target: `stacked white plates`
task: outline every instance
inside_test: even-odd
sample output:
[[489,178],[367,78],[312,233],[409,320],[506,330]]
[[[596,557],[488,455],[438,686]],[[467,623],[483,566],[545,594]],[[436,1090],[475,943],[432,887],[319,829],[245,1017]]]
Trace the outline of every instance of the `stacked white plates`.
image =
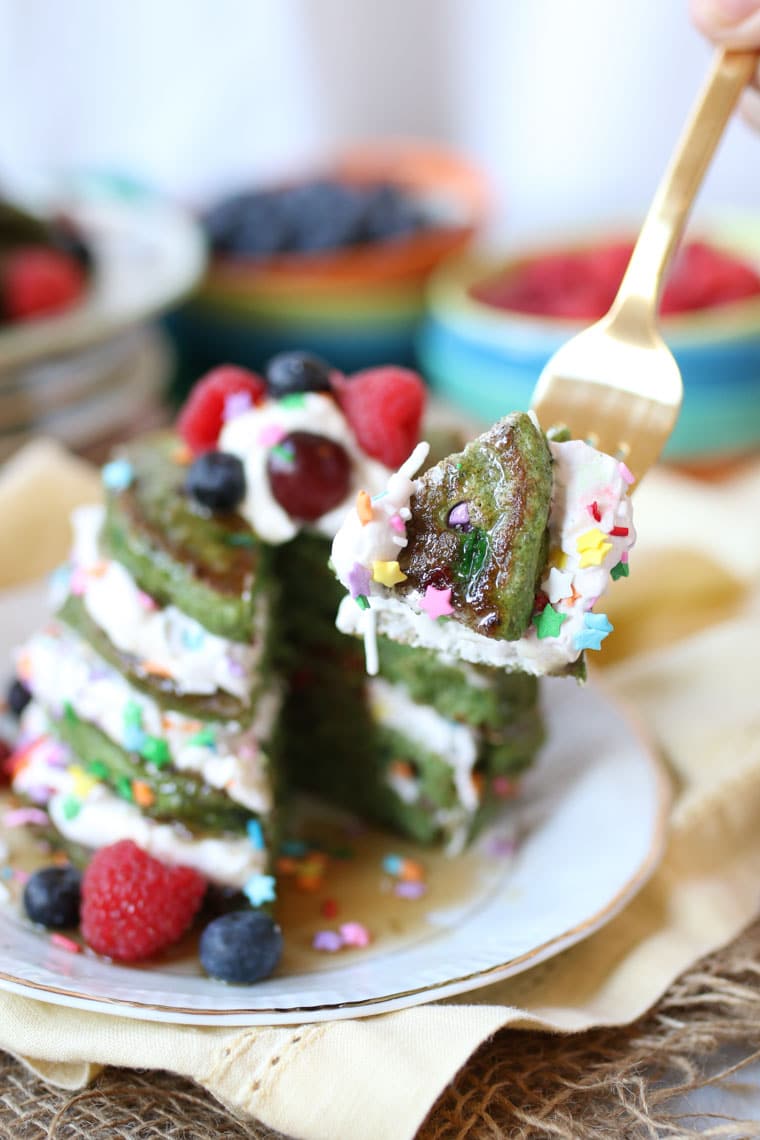
[[172,369],[167,340],[150,322],[190,291],[204,270],[203,242],[195,223],[178,209],[150,195],[119,192],[109,185],[100,183],[66,193],[49,191],[42,201],[38,194],[33,206],[59,209],[75,219],[93,251],[95,268],[86,300],[62,315],[7,327],[0,332],[0,460],[4,459],[34,435],[46,434],[79,451],[99,453],[115,438],[123,437],[161,420],[164,390]]

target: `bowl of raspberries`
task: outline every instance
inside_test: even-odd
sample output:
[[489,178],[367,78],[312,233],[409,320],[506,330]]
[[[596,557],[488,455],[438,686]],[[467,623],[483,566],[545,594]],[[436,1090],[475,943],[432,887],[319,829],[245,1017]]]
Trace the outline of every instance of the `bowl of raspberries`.
[[[579,239],[561,239],[545,247],[519,250],[509,255],[453,258],[435,274],[430,284],[428,315],[419,339],[420,362],[433,388],[455,404],[489,422],[506,406],[528,408],[535,383],[545,363],[566,340],[604,315],[612,303],[631,254],[636,232],[632,230],[584,235]],[[672,263],[660,301],[660,328],[682,371],[685,392],[681,414],[664,454],[667,459],[701,465],[735,458],[760,444],[760,218],[725,216],[698,227],[685,238]]]
[[482,175],[464,159],[429,144],[377,143],[354,150],[299,177],[243,188],[207,204],[200,214],[210,257],[201,286],[181,315],[181,337],[191,356],[194,372],[210,367],[221,355],[258,369],[266,360],[296,343],[347,371],[391,359],[412,363],[415,335],[424,310],[424,288],[432,271],[446,256],[467,246],[485,215],[486,197]]

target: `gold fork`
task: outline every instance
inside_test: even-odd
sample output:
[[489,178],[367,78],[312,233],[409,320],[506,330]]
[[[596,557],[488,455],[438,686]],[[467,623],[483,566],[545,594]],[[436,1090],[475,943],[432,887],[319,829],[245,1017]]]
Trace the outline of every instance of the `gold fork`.
[[544,366],[532,398],[532,407],[543,427],[564,423],[574,436],[624,460],[638,481],[657,459],[673,429],[682,403],[682,380],[678,366],[657,329],[657,309],[665,272],[684,228],[689,209],[740,94],[749,81],[757,64],[757,52],[717,51],[708,76],[680,138],[645,219],[618,292],[607,315],[563,345]]

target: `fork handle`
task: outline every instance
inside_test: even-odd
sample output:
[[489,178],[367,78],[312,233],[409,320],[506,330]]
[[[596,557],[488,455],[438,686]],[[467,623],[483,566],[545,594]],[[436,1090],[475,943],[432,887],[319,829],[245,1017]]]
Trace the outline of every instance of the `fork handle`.
[[641,321],[643,302],[654,325],[663,280],[673,253],[681,237],[690,208],[725,128],[743,90],[750,81],[758,62],[757,51],[729,51],[722,49],[716,52],[707,78],[683,130],[645,219],[617,295],[610,311],[610,317],[621,316],[626,309],[635,307],[637,320]]

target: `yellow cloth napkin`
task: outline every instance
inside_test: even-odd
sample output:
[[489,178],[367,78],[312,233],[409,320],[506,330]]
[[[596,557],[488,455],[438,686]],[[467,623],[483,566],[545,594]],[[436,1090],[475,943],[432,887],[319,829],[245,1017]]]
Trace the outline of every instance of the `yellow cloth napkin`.
[[[0,991],[0,1047],[16,1054],[45,1078],[72,1090],[88,1082],[101,1064],[167,1068],[196,1079],[236,1112],[251,1114],[284,1133],[307,1140],[405,1140],[412,1137],[442,1089],[479,1043],[504,1025],[575,1031],[596,1025],[626,1023],[644,1012],[678,974],[698,958],[732,939],[757,913],[760,896],[760,715],[756,691],[757,649],[760,636],[760,534],[753,521],[760,492],[759,464],[727,483],[707,486],[662,471],[651,474],[636,497],[639,545],[633,556],[631,577],[615,589],[610,611],[617,625],[602,682],[631,705],[657,738],[672,767],[677,785],[668,848],[659,870],[632,903],[605,928],[559,956],[515,978],[454,999],[376,1017],[293,1028],[216,1029],[145,1023],[107,1014],[87,1014]],[[65,511],[76,501],[98,495],[92,474],[49,444],[38,444],[17,458],[0,479],[0,583],[16,583],[52,567],[66,551]]]

